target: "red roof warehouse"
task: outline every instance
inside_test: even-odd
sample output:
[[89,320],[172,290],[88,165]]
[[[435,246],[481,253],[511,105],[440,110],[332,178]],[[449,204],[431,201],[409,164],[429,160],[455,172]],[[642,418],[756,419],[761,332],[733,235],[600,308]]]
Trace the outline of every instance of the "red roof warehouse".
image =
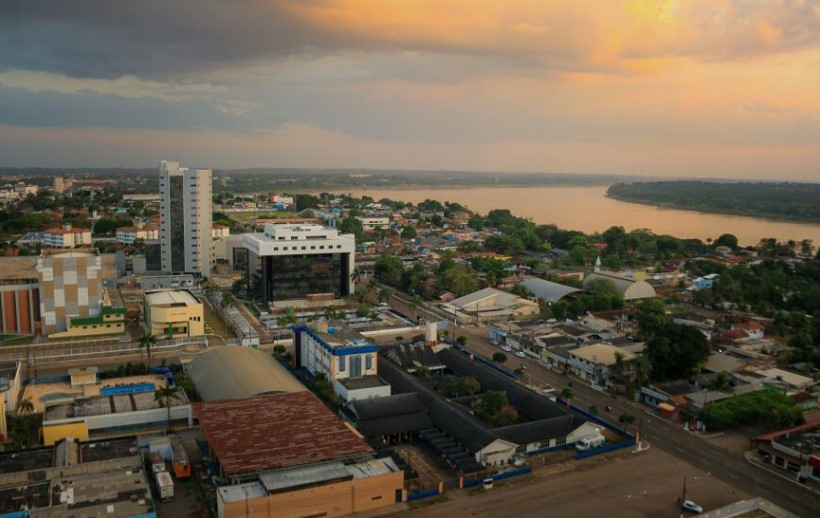
[[334,460],[351,459],[362,459],[374,455],[374,451],[351,429],[345,424],[310,392],[299,392],[260,396],[242,399],[194,403],[194,410],[199,420],[203,433],[220,462],[224,474],[228,476],[259,472]]

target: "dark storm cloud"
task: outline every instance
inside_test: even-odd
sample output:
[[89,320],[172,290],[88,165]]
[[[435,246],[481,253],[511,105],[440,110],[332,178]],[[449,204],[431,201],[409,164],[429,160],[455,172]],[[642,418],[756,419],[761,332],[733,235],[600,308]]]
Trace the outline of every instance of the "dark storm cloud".
[[19,88],[7,88],[0,84],[0,125],[46,127],[122,127],[167,130],[194,130],[207,127],[219,127],[227,131],[245,130],[245,123],[242,119],[220,111],[214,103],[202,100],[172,101],[155,98],[126,98],[89,92],[74,93],[34,92]]
[[[145,76],[175,75],[210,67],[304,53],[318,47],[328,48],[339,42],[337,37],[320,31],[293,13],[291,1],[267,2],[248,0],[139,0],[120,2],[105,0],[48,0],[42,1],[12,0],[3,2],[0,8],[0,67],[58,72],[77,77],[116,77],[126,74]],[[319,3],[313,0],[299,0],[299,6]]]

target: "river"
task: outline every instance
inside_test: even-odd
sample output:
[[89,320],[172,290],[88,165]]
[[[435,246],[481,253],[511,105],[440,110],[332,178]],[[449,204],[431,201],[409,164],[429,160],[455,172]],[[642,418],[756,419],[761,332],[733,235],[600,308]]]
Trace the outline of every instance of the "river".
[[781,241],[811,239],[817,247],[820,243],[820,225],[813,223],[802,223],[741,216],[713,214],[675,209],[670,209],[620,201],[606,197],[607,186],[545,186],[541,187],[503,187],[451,188],[353,189],[344,191],[356,196],[367,195],[377,200],[385,198],[415,203],[428,199],[457,202],[485,216],[491,209],[509,209],[515,216],[531,218],[537,224],[554,224],[561,228],[582,231],[586,233],[601,232],[612,226],[621,225],[627,230],[646,228],[657,234],[666,234],[681,238],[715,239],[725,232],[736,235],[741,246],[756,245],[761,239],[772,237]]

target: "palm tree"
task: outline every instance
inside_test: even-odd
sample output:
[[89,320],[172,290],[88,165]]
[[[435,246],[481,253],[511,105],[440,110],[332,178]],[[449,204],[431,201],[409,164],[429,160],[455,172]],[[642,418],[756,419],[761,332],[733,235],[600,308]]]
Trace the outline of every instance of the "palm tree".
[[361,286],[356,289],[354,293],[356,301],[360,304],[364,303],[367,299],[371,293],[371,289],[367,286]]
[[332,304],[324,307],[323,312],[325,320],[329,323],[332,319],[337,318],[336,306]]
[[182,400],[180,387],[175,385],[174,386],[168,385],[158,389],[155,393],[154,400],[162,403],[167,408],[167,428],[170,429],[171,417],[171,413],[170,400],[173,399]]
[[35,408],[32,402],[29,398],[24,398],[20,403],[18,409],[19,414],[23,415],[30,414],[34,413]]
[[139,339],[138,342],[141,353],[144,351],[147,356],[147,363],[149,367],[150,365],[152,350],[157,344],[157,337],[151,333],[151,332],[148,328]]
[[362,273],[360,269],[358,268],[354,268],[350,276],[351,281],[355,284],[359,283],[358,282],[362,277]]

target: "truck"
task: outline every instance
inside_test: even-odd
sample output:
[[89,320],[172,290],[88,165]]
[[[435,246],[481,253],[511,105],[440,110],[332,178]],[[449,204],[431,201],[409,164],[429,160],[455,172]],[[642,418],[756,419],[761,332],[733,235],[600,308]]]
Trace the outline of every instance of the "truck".
[[165,461],[160,453],[155,451],[149,453],[149,463],[151,464],[152,472],[155,473],[166,471],[166,466]]
[[155,478],[158,492],[162,501],[167,501],[173,499],[174,495],[174,484],[170,474],[167,471],[155,472]]
[[180,440],[177,436],[171,436],[170,440],[172,452],[172,463],[175,476],[179,479],[189,478],[191,475],[191,466],[184,448]]
[[606,443],[605,437],[599,433],[592,435],[583,437],[576,442],[575,446],[577,451],[586,451],[598,448],[602,446]]

